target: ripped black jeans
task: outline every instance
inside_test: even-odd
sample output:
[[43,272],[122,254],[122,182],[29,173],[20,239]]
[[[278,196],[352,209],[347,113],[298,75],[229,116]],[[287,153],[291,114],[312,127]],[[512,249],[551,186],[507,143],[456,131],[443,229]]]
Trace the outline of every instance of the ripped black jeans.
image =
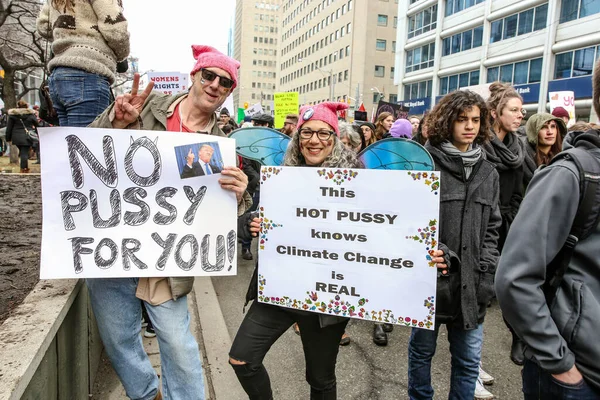
[[306,365],[306,379],[311,387],[311,400],[331,400],[336,399],[336,382],[335,369],[340,340],[349,320],[322,328],[319,322],[319,314],[280,307],[254,301],[243,321],[236,335],[229,354],[230,358],[247,363],[243,365],[232,365],[240,383],[251,400],[271,400],[273,396],[269,376],[263,364],[263,359],[270,348],[285,331],[295,322],[299,324]]

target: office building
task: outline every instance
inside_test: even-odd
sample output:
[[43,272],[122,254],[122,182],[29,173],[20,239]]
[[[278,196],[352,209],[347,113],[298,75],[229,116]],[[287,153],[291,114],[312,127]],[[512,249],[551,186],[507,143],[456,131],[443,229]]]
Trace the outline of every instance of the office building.
[[298,91],[300,104],[318,103],[329,100],[348,101],[352,109],[363,102],[370,115],[373,106],[380,99],[395,102],[397,98],[397,90],[394,84],[394,53],[395,49],[398,0],[284,0],[281,9],[281,29],[278,48],[277,91]]
[[398,48],[403,50],[396,53],[396,81],[401,100],[411,107],[411,113],[422,113],[431,108],[443,95],[462,87],[485,84],[498,80],[512,83],[523,97],[526,109],[531,113],[548,109],[548,92],[574,90],[577,120],[596,120],[591,109],[592,86],[591,79],[594,63],[600,56],[600,0],[594,0],[473,0],[409,0],[400,2],[397,36]]

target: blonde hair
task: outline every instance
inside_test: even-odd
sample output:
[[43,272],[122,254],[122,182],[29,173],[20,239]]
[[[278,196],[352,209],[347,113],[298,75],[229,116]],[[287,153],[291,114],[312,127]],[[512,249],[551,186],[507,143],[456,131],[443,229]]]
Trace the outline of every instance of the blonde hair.
[[[489,110],[493,129],[497,131],[498,117],[502,115],[502,110],[511,98],[516,98],[523,102],[523,98],[521,96],[510,84],[497,81],[492,83],[489,88],[490,92],[490,96],[486,103]],[[496,118],[493,117],[492,112],[496,112]]]

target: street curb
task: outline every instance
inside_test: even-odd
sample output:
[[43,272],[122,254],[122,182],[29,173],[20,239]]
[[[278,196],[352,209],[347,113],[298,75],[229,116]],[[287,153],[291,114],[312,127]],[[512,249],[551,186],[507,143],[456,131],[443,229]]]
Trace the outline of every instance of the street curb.
[[207,397],[214,395],[214,400],[245,400],[247,396],[239,384],[236,376],[228,361],[229,359],[228,353],[231,346],[231,340],[212,281],[210,277],[195,277],[193,294],[198,314],[204,352],[203,357],[208,363],[204,367],[205,373],[209,375],[208,380],[212,387],[207,389]]

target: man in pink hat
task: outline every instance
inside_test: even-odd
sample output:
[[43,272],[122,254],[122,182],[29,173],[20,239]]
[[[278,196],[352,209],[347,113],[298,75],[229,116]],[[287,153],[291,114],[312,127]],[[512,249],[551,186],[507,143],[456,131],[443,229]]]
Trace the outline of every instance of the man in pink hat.
[[[104,345],[112,364],[125,388],[127,396],[132,399],[162,399],[158,377],[144,350],[140,334],[141,326],[141,302],[143,301],[156,331],[161,351],[162,391],[167,399],[204,399],[204,387],[201,362],[198,346],[190,330],[186,296],[192,289],[194,277],[172,278],[88,279],[87,283],[93,309]],[[142,92],[138,92],[139,74],[135,74],[131,92],[117,97],[114,103],[90,125],[91,127],[203,133],[218,136],[225,136],[218,126],[215,112],[237,85],[239,62],[209,46],[195,45],[191,47],[196,62],[190,74],[192,84],[189,91],[172,96],[152,91],[153,81]],[[242,214],[251,203],[251,198],[246,192],[247,176],[236,166],[225,166],[221,173],[220,184],[223,189],[234,192],[238,200],[238,215]]]

